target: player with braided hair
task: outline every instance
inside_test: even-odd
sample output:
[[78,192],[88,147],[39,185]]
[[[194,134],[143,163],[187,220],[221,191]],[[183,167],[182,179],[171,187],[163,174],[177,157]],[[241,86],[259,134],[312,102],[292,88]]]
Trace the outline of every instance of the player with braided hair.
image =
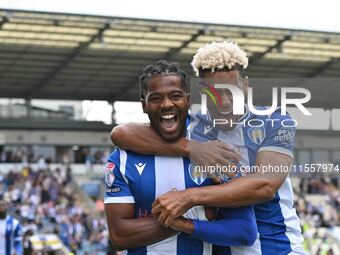
[[[105,176],[106,190],[104,201],[111,241],[117,250],[127,249],[129,255],[135,254],[194,255],[212,255],[212,243],[220,245],[250,245],[255,241],[257,232],[255,218],[252,206],[228,210],[227,217],[210,222],[215,216],[215,210],[208,209],[201,206],[193,207],[175,220],[168,229],[161,225],[162,220],[161,215],[152,218],[151,208],[155,199],[163,194],[172,190],[180,190],[212,184],[212,179],[192,175],[189,159],[184,157],[170,157],[151,155],[145,155],[117,148],[109,157]],[[177,64],[160,61],[154,65],[150,65],[145,68],[140,78],[141,92],[141,101],[144,112],[148,114],[150,121],[149,128],[166,144],[173,143],[186,135],[186,121],[189,105],[189,96],[188,92],[186,74],[178,68]]]
[[[287,119],[287,115],[282,116],[279,108],[269,116],[258,115],[251,112],[245,104],[245,115],[233,115],[233,95],[226,89],[221,89],[207,98],[207,116],[199,113],[192,116],[195,121],[191,132],[205,138],[207,142],[199,143],[193,140],[182,138],[170,144],[165,143],[150,129],[145,126],[134,123],[130,123],[114,128],[111,134],[112,141],[121,147],[147,154],[152,153],[160,155],[185,156],[189,157],[195,164],[207,166],[216,165],[229,166],[237,163],[240,167],[254,168],[258,171],[230,181],[226,184],[186,189],[186,190],[169,192],[157,198],[153,205],[152,213],[158,216],[164,226],[171,226],[175,219],[193,206],[202,205],[206,206],[235,208],[254,204],[254,208],[258,229],[258,238],[251,247],[231,247],[228,251],[222,247],[217,247],[216,254],[259,254],[266,255],[279,254],[284,255],[289,254],[302,255],[306,254],[302,247],[303,238],[301,234],[300,224],[294,206],[292,185],[287,171],[271,172],[263,172],[264,167],[268,166],[277,167],[281,169],[289,169],[292,163],[295,135],[295,128],[281,125],[281,119]],[[198,77],[202,80],[208,79],[217,80],[221,83],[238,87],[246,97],[248,91],[249,81],[244,72],[248,65],[248,60],[244,51],[235,43],[231,41],[209,43],[197,50],[192,62],[192,66]],[[231,123],[256,121],[260,120],[264,122],[263,126],[240,125]],[[214,126],[212,119],[220,119],[227,120],[228,125]],[[275,125],[265,121],[267,117],[278,120]]]
[[143,73],[139,78],[141,89],[141,98],[144,98],[143,91],[144,93],[147,89],[147,83],[148,79],[149,79],[156,76],[177,75],[180,79],[183,87],[187,92],[188,90],[187,83],[188,85],[187,77],[186,73],[182,70],[181,70],[176,62],[169,63],[163,60],[159,60],[155,65],[148,65],[144,68]]

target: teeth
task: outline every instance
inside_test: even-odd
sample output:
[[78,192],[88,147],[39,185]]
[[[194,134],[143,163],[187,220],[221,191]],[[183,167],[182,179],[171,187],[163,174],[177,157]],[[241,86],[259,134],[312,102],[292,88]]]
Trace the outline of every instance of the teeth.
[[163,115],[162,118],[166,119],[170,119],[175,117],[175,114],[166,114],[168,115]]

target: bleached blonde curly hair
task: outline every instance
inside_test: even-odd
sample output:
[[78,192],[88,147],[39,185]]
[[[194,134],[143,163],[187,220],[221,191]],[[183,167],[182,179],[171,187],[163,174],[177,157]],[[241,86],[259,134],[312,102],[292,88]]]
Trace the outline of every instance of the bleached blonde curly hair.
[[197,76],[199,75],[199,70],[209,70],[213,72],[220,70],[227,69],[231,70],[237,65],[242,66],[245,70],[248,65],[248,59],[245,52],[233,41],[223,41],[221,42],[215,42],[209,43],[198,49],[194,56],[191,64]]

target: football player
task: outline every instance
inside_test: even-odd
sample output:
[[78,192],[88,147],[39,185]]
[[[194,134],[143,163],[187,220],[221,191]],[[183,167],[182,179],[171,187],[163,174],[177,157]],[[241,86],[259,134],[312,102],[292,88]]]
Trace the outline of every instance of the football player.
[[[117,149],[109,156],[105,178],[106,184],[106,191],[104,200],[110,237],[115,247],[119,250],[128,250],[128,254],[136,254],[203,255],[212,253],[211,243],[230,246],[251,246],[257,237],[257,231],[255,217],[252,206],[230,209],[221,209],[219,215],[225,216],[209,223],[208,219],[214,219],[214,213],[201,206],[194,207],[185,212],[169,224],[168,228],[161,225],[164,220],[162,214],[156,214],[152,217],[152,203],[161,195],[172,190],[183,190],[212,184],[212,180],[203,175],[198,175],[193,171],[189,159],[181,156],[173,157],[140,154],[127,150]],[[141,100],[144,112],[148,114],[150,121],[150,127],[165,144],[173,143],[186,135],[186,121],[189,104],[189,98],[186,75],[174,64],[169,64],[164,61],[160,61],[155,65],[147,66],[140,78],[141,88]]]
[[[164,226],[170,226],[176,218],[181,216],[191,207],[199,205],[214,207],[227,207],[232,208],[250,205],[254,204],[254,208],[258,227],[258,237],[252,248],[252,253],[243,249],[243,254],[306,254],[302,247],[303,238],[301,234],[300,225],[294,206],[292,185],[287,171],[263,172],[264,167],[278,167],[282,169],[289,169],[293,160],[293,152],[295,133],[295,127],[281,126],[281,120],[289,118],[289,115],[282,116],[279,109],[269,116],[262,116],[251,113],[245,104],[245,115],[234,115],[232,111],[233,107],[233,99],[229,91],[221,89],[213,92],[207,103],[208,114],[197,113],[192,116],[191,130],[193,140],[182,138],[170,144],[166,143],[149,127],[141,124],[131,123],[115,127],[110,134],[113,142],[121,147],[147,154],[154,153],[160,155],[187,156],[197,165],[237,165],[241,168],[256,169],[255,173],[247,174],[221,185],[193,188],[180,191],[171,191],[157,198],[153,205],[152,213],[158,216]],[[249,81],[245,73],[248,64],[248,60],[245,53],[236,43],[229,41],[210,43],[199,49],[193,59],[192,65],[199,78],[204,80],[201,84],[206,89],[213,89],[213,85],[206,81],[223,83],[237,87],[246,96],[248,91]],[[198,143],[194,140],[196,135],[208,138],[209,142]],[[225,125],[214,125],[213,119],[225,119]],[[278,120],[274,122],[263,121],[263,126],[257,125],[268,117]],[[258,121],[256,125],[238,124],[249,123],[249,120]],[[223,248],[217,248],[216,253],[226,254]],[[241,254],[238,250],[230,248],[231,254]],[[240,157],[235,156],[235,151]]]

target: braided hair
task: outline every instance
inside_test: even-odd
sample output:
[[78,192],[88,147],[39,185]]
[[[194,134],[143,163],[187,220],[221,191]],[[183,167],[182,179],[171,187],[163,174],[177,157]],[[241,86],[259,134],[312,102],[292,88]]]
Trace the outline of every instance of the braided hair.
[[166,76],[173,75],[177,76],[181,79],[182,87],[186,90],[184,91],[188,91],[188,85],[187,76],[185,72],[179,68],[179,67],[178,63],[174,62],[170,63],[164,60],[160,60],[154,65],[147,65],[144,69],[142,75],[139,77],[141,93],[141,98],[145,98],[145,94],[147,90],[148,81],[153,78],[159,76]]

